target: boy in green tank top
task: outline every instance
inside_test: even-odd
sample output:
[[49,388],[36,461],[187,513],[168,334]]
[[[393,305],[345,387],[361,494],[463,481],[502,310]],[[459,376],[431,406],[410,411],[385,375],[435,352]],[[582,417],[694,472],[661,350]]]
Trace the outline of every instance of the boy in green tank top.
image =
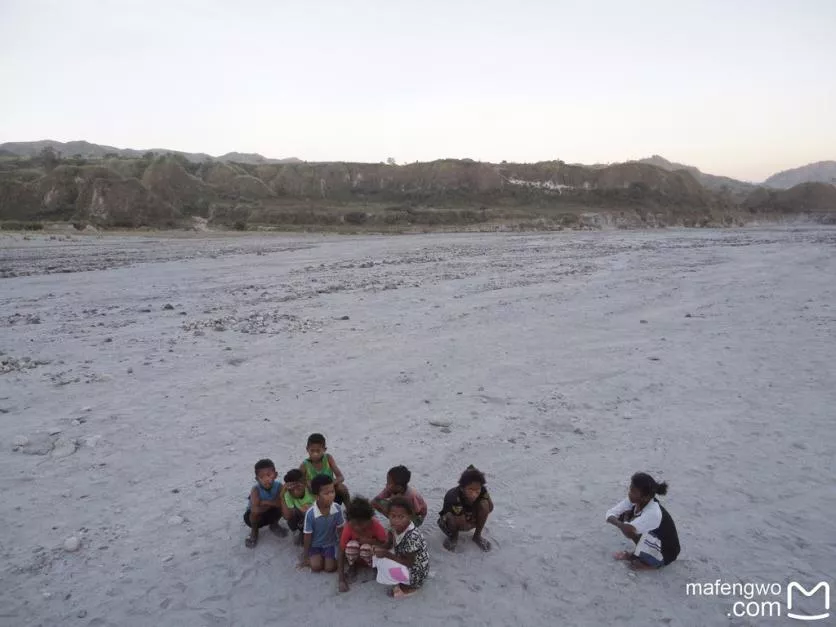
[[299,532],[295,539],[297,544],[301,544],[304,519],[305,514],[311,505],[315,502],[315,498],[307,488],[304,474],[297,467],[286,473],[282,487],[281,502],[282,515],[292,532]]
[[328,454],[325,437],[319,433],[309,435],[306,448],[309,457],[300,464],[299,470],[304,474],[306,484],[309,490],[313,478],[321,473],[333,479],[336,492],[336,502],[347,507],[350,501],[350,494],[344,482],[344,477],[332,455]]

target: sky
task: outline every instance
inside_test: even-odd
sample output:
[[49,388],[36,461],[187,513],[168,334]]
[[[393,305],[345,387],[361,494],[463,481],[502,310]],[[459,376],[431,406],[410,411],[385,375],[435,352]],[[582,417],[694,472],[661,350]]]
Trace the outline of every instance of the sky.
[[585,0],[321,0],[315,1],[229,0],[0,0],[0,141],[83,140],[125,148],[164,148],[217,155],[235,151],[316,161],[382,161],[391,157],[400,163],[445,158],[527,162],[558,159],[573,163],[606,163],[657,155],[719,174],[756,182],[779,170],[836,157],[836,0]]

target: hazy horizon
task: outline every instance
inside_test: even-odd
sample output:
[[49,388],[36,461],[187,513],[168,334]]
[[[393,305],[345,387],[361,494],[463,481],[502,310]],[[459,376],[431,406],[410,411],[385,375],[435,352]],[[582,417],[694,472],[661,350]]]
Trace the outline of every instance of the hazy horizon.
[[653,0],[636,7],[613,1],[587,3],[521,1],[513,7],[491,0],[399,6],[381,1],[325,2],[312,6],[258,0],[237,11],[220,1],[73,3],[9,0],[0,4],[0,78],[8,96],[0,105],[0,141],[81,140],[123,148],[161,148],[218,155],[234,151],[315,161],[382,161],[392,156],[398,163],[446,158],[526,162],[557,159],[582,163],[607,163],[659,155],[709,172],[757,182],[780,170],[836,157],[836,80],[830,66],[836,55],[836,4],[821,0],[682,3],[679,7]]

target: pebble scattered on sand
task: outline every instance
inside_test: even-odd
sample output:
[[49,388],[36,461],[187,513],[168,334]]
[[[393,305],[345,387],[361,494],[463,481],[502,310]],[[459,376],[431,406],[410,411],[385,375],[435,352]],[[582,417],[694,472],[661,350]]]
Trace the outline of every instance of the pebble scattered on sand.
[[65,540],[63,546],[65,551],[70,552],[76,552],[80,547],[80,542],[79,538],[75,536],[71,536]]
[[168,519],[168,523],[171,525],[180,525],[184,522],[184,518],[178,515],[173,515]]

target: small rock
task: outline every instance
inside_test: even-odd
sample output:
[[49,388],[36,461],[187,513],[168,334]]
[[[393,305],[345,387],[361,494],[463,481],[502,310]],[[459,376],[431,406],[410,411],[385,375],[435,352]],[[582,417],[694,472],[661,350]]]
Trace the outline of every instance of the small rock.
[[173,310],[174,308],[174,306],[172,304],[168,303],[163,306],[163,310]]
[[81,610],[77,613],[77,617],[80,618],[85,618],[87,615],[87,611],[85,610]]
[[338,319],[345,321],[350,320],[350,317],[347,315],[343,315],[345,316],[342,316]]
[[176,494],[180,492],[181,491],[177,488],[175,488],[170,491],[175,494]]
[[449,427],[445,427],[440,429],[440,432],[447,434],[451,433],[451,429]]
[[446,428],[449,428],[452,424],[451,420],[437,419],[432,419],[428,421],[431,426]]
[[30,441],[28,437],[22,436],[16,436],[13,441],[14,447],[24,447],[28,445]]
[[178,515],[173,515],[175,516],[171,516],[168,520],[169,525],[181,525],[184,521],[183,517],[182,517]]
[[139,310],[139,313],[151,313],[151,309],[149,308],[144,308]]
[[685,318],[691,318],[693,317],[691,313],[687,313],[686,315],[685,313]]
[[76,552],[80,547],[80,541],[78,537],[72,536],[65,540],[63,546],[65,551],[70,552]]
[[71,425],[74,426],[79,426],[82,424],[80,420],[76,419],[74,419],[71,421]]
[[128,373],[126,374],[132,374],[134,372],[133,368],[128,368],[126,372]]
[[103,341],[106,343],[111,343],[113,341],[112,337],[108,337]]
[[584,433],[582,429],[576,427],[572,432],[578,435],[582,435]]
[[640,319],[640,324],[648,324],[648,321],[644,319],[642,319],[641,321]]
[[648,357],[648,360],[653,361],[660,361],[660,358],[656,357]]
[[68,457],[77,451],[77,444],[75,440],[63,438],[59,438],[55,443],[51,453],[51,457],[59,459]]
[[169,562],[173,560],[174,556],[173,554],[169,554],[165,556],[162,559],[163,562]]
[[194,332],[194,336],[204,336],[205,334],[205,332],[201,330],[195,330]]
[[91,412],[92,410],[92,408],[90,407],[85,407],[80,411],[87,413]]

